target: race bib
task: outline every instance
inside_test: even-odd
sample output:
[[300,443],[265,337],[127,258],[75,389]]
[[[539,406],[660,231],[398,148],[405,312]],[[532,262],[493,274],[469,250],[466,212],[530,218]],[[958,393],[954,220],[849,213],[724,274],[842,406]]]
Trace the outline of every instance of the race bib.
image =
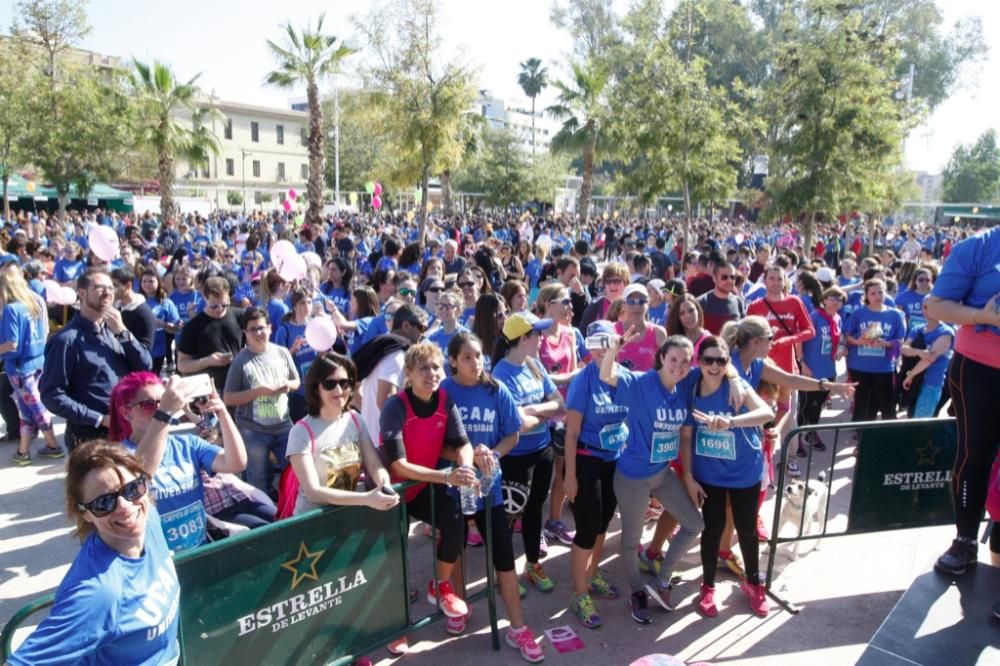
[[600,446],[601,450],[613,452],[619,452],[624,446],[627,441],[629,432],[626,424],[623,422],[616,424],[612,424],[604,426],[599,433]]
[[821,355],[825,357],[832,355],[832,340],[830,337],[824,336],[821,343]]
[[858,347],[858,357],[885,357],[886,348],[866,345],[862,345]]
[[712,431],[702,428],[698,428],[697,432],[695,453],[701,456],[726,460],[736,460],[735,434],[731,431]]
[[678,458],[679,454],[679,431],[674,431],[670,432],[657,432],[652,435],[651,448],[650,463],[668,463]]
[[202,544],[205,538],[206,523],[204,505],[200,500],[181,508],[161,514],[161,525],[169,548],[174,551],[179,551],[193,548]]
[[909,319],[910,325],[910,332],[914,331],[919,328],[927,325],[927,320],[921,315],[911,315]]

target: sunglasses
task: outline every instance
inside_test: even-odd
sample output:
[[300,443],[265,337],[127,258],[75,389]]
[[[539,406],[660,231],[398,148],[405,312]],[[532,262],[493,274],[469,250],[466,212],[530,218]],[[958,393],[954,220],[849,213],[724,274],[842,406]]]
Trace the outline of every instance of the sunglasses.
[[400,288],[398,291],[399,295],[405,297],[415,297],[417,293],[416,290],[409,288]]
[[153,412],[160,406],[160,399],[146,399],[127,404],[128,408],[139,407],[147,412]]
[[917,278],[915,283],[928,283],[931,281],[930,278]]
[[102,517],[111,513],[116,509],[119,496],[130,502],[135,502],[147,494],[147,477],[143,473],[134,480],[125,484],[119,491],[101,495],[87,503],[77,503],[77,508],[83,511],[89,511],[96,517]]
[[729,361],[728,357],[722,357],[711,356],[707,357],[700,357],[700,363],[707,365],[707,366],[716,365],[720,367],[724,367]]
[[340,387],[341,391],[347,391],[351,389],[354,383],[349,379],[342,379],[328,378],[321,381],[320,384],[321,388],[327,391],[333,391],[336,387]]
[[439,303],[436,307],[440,310],[452,310],[457,308],[456,304],[444,303]]
[[476,283],[467,281],[468,282],[461,282],[457,285],[461,288],[470,288],[476,285],[474,284]]
[[734,279],[734,276],[731,274],[721,274],[716,277],[721,281],[730,281]]
[[426,291],[430,293],[442,293],[445,289],[441,287],[433,287],[426,290]]
[[551,303],[556,303],[561,304],[565,306],[571,305],[571,299],[567,297],[568,298],[558,299],[554,299],[549,302]]
[[425,333],[428,329],[427,325],[418,322],[414,320],[407,320],[407,323],[416,328],[421,332],[419,333]]
[[205,308],[212,310],[221,310],[230,307],[230,303],[226,303],[210,304],[206,304]]
[[610,278],[603,281],[605,286],[616,285],[624,285],[624,280],[620,278]]
[[266,325],[257,326],[247,329],[247,332],[257,335],[261,334],[267,331],[270,325],[264,324]]
[[624,300],[627,306],[648,305],[648,299],[640,298],[629,298]]

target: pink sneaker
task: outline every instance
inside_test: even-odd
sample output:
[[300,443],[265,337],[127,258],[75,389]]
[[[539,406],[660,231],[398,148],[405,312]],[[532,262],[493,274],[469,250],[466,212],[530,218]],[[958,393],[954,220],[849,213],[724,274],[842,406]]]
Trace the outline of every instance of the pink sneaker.
[[400,656],[405,655],[408,651],[408,641],[406,636],[399,638],[392,641],[387,645],[387,649],[392,656]]
[[513,523],[512,528],[513,533],[522,533],[522,520],[519,516]]
[[699,613],[707,617],[715,617],[718,613],[718,609],[714,601],[715,586],[710,587],[702,584],[700,588],[700,595],[697,604]]
[[471,607],[468,613],[464,616],[456,618],[450,617],[446,618],[446,631],[448,634],[457,636],[464,633],[469,617],[471,617]]
[[752,584],[745,580],[741,582],[741,589],[746,596],[748,600],[751,612],[759,617],[767,617],[770,609],[766,596],[766,591],[764,585],[760,584]]
[[506,642],[512,647],[519,650],[522,658],[531,663],[538,663],[544,660],[544,653],[541,647],[537,643],[532,633],[526,625],[519,631],[515,631],[513,628],[509,629],[506,635]]
[[467,604],[455,594],[450,581],[439,581],[437,587],[438,596],[435,595],[434,581],[428,583],[427,602],[437,607],[439,604],[441,609],[446,616],[450,618],[464,618],[469,612]]
[[469,523],[466,539],[466,544],[471,547],[481,547],[485,544],[483,538],[477,528],[473,523]]

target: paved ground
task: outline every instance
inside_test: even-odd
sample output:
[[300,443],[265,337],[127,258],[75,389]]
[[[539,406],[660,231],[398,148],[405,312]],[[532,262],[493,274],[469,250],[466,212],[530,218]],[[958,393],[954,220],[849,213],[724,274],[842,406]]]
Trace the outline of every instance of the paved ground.
[[[941,527],[824,539],[816,548],[806,544],[799,560],[791,562],[785,546],[778,548],[776,591],[802,606],[797,616],[778,609],[764,620],[751,616],[734,577],[720,572],[718,587],[719,617],[705,620],[692,610],[701,570],[696,548],[687,554],[679,568],[684,580],[674,594],[680,605],[675,613],[654,612],[654,624],[642,627],[629,619],[624,601],[598,602],[605,626],[597,630],[586,630],[567,612],[569,569],[568,547],[552,545],[544,563],[557,588],[548,596],[530,590],[524,602],[528,622],[536,632],[567,624],[581,635],[586,648],[561,656],[544,640],[547,663],[622,664],[649,653],[671,653],[690,662],[703,660],[718,664],[800,664],[805,657],[818,664],[854,664],[910,582],[928,571],[953,534],[953,528]],[[78,548],[65,519],[62,461],[39,460],[27,468],[17,468],[9,461],[15,445],[6,443],[0,447],[0,625],[31,600],[56,588]],[[451,639],[440,622],[411,637],[411,653],[400,660],[389,660],[384,649],[374,656],[377,663],[430,664],[454,663],[503,664],[521,663],[515,652],[504,644],[497,654],[490,649],[486,602],[476,602],[467,635]],[[846,453],[837,456],[831,505],[831,531],[845,525],[850,488],[846,479],[855,460]],[[411,563],[414,583],[429,579],[431,542],[414,527],[411,536]],[[603,565],[612,582],[625,582],[618,565],[619,525],[617,518],[612,524]],[[470,583],[475,588],[485,583],[483,549],[470,549],[467,566]],[[979,656],[978,664],[1000,663],[1000,625],[995,643]],[[417,614],[431,608],[421,599],[414,608]],[[980,547],[980,562],[988,562],[987,548]],[[506,626],[502,602],[498,602],[502,628]],[[966,609],[970,613],[989,613],[986,607]],[[515,534],[515,551],[521,551],[520,536]],[[767,547],[762,548],[762,566],[766,563]]]

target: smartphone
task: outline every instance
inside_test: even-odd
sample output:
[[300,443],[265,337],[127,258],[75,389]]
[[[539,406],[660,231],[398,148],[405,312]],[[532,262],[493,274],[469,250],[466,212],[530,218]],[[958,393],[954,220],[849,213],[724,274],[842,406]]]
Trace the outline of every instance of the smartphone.
[[585,339],[585,348],[589,350],[599,350],[611,348],[612,337],[607,335],[602,335],[598,336],[589,337]]
[[394,488],[390,486],[383,486],[379,489],[381,493],[387,496],[396,496],[397,494]]
[[215,389],[214,383],[211,377],[205,373],[188,376],[184,381],[192,391],[193,402],[197,404],[205,402]]

